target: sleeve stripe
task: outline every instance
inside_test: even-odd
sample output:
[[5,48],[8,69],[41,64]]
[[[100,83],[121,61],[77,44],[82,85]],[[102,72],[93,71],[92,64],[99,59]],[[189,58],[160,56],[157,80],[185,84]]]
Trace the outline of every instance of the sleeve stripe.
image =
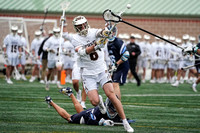
[[124,43],[123,44],[120,50],[120,54],[122,54],[126,51],[126,47]]

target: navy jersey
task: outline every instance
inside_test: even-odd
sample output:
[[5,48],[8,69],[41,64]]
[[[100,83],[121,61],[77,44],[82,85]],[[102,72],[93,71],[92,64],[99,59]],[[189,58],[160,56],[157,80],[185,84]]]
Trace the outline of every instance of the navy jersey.
[[[88,109],[77,114],[72,115],[71,117],[71,121],[68,123],[73,123],[80,124],[80,121],[83,116],[85,123],[85,124],[92,125],[98,125],[98,123],[102,117],[103,118],[106,120],[109,119],[107,115],[108,114],[102,114],[100,111],[98,106],[97,106],[94,108]],[[113,121],[118,122],[120,121],[120,117],[117,115],[113,120]]]
[[[115,40],[111,42],[108,42],[107,46],[110,59],[113,64],[118,61],[127,50],[125,45],[123,41],[121,39],[117,38],[115,38]],[[112,78],[113,82],[116,82],[121,84],[122,86],[125,83],[129,68],[129,65],[128,60],[124,62],[118,66],[117,70],[113,73]]]

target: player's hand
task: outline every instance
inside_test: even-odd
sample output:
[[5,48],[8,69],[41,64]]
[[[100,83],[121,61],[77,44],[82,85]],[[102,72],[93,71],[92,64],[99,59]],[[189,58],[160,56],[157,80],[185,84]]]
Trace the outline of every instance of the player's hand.
[[48,49],[47,51],[51,53],[55,53],[56,52],[52,49]]
[[99,125],[106,126],[114,126],[114,122],[111,120],[106,120],[103,118],[101,118],[99,122]]
[[3,53],[3,57],[5,58],[9,58],[8,57],[7,53]]
[[18,58],[21,59],[22,55],[22,53],[19,53]]
[[112,31],[108,30],[109,29],[104,29],[102,32],[103,37],[108,38],[112,38]]
[[135,56],[136,55],[135,52],[130,53],[133,55],[131,56]]
[[116,71],[118,66],[119,65],[115,62],[116,63],[112,64],[109,70],[110,73],[112,73]]
[[107,39],[103,38],[100,39],[95,42],[95,46],[94,49],[96,50],[100,50],[101,48],[105,48],[104,47],[107,42]]
[[183,53],[193,54],[194,52],[194,48],[191,46],[186,47],[184,50],[183,48]]
[[64,25],[62,26],[66,26],[67,25],[66,21],[66,17],[62,16],[61,15],[60,22],[60,26],[62,23],[62,21]]

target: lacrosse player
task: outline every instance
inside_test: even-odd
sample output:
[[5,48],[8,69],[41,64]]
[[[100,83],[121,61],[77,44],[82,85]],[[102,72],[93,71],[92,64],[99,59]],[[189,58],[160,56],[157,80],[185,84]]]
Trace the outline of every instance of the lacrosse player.
[[21,47],[22,53],[21,51],[21,56],[22,57],[18,58],[18,63],[16,64],[21,64],[22,69],[21,72],[22,76],[21,74],[21,79],[26,81],[27,80],[25,76],[25,71],[26,57],[26,53],[24,49],[27,49],[27,43],[25,37],[23,37],[22,33],[23,35],[23,32],[20,28],[17,32],[20,38],[21,42],[21,46],[22,48]]
[[[196,74],[194,71],[193,74],[195,74],[197,76],[197,80],[193,83],[192,88],[194,92],[197,92],[196,86],[200,83],[200,64],[199,66],[200,62],[199,60],[200,58],[197,56],[195,56],[195,64],[199,64],[194,66],[196,66]],[[192,54],[190,53],[195,54],[196,54],[200,55],[200,43],[198,43],[195,47],[191,46],[189,46],[183,50],[185,51],[183,52],[187,53]]]
[[[120,100],[121,100],[121,96],[120,89],[119,85],[123,85],[126,81],[127,73],[128,75],[129,65],[128,60],[129,56],[129,52],[128,52],[124,43],[122,40],[116,37],[117,35],[117,29],[115,26],[112,30],[112,37],[108,39],[107,48],[110,58],[111,62],[111,66],[109,71],[111,72],[114,90],[116,95],[117,95]],[[110,24],[106,27],[110,30],[112,27],[112,25]]]
[[44,84],[45,82],[46,73],[47,65],[47,60],[48,52],[43,50],[43,47],[46,41],[53,35],[53,31],[51,30],[48,32],[49,36],[44,39],[38,51],[38,55],[40,59],[40,55],[42,54],[42,76],[40,82],[40,83]]
[[36,78],[36,74],[39,79],[39,69],[40,65],[39,67],[40,64],[37,59],[38,59],[38,52],[43,40],[43,38],[41,38],[41,36],[42,32],[39,30],[37,31],[35,31],[35,37],[31,44],[31,51],[33,56],[32,61],[34,65],[33,72],[32,70],[32,75],[29,81],[29,82],[33,82]]
[[105,104],[106,105],[104,105],[102,96],[100,95],[99,94],[100,102],[100,103],[105,106],[105,113],[103,113],[101,112],[99,107],[98,106],[96,107],[85,110],[84,110],[78,101],[75,97],[73,93],[71,88],[67,87],[60,90],[60,93],[62,93],[65,95],[69,96],[73,103],[76,111],[77,111],[77,114],[71,115],[65,110],[59,106],[55,103],[53,101],[50,96],[45,97],[45,100],[49,106],[51,106],[56,110],[59,115],[70,123],[81,124],[93,125],[108,126],[114,126],[114,122],[121,122],[121,120],[116,110],[111,102],[107,97]]
[[[53,30],[53,36],[50,37],[45,43],[43,47],[43,50],[48,52],[48,65],[47,63],[48,68],[47,77],[47,81],[45,87],[46,90],[49,90],[50,77],[52,73],[54,68],[56,68],[56,63],[59,59],[59,49],[60,33],[60,28],[56,27],[54,27]],[[58,77],[57,84],[56,82],[58,88],[61,88],[60,84],[61,70],[57,70],[57,79]],[[64,39],[62,37],[61,40],[61,48],[63,48]]]
[[140,66],[143,70],[142,78],[142,82],[145,83],[146,72],[147,64],[148,66],[148,61],[150,54],[150,44],[149,39],[150,41],[150,36],[148,35],[144,35],[144,41],[140,43],[141,53],[141,59],[139,63],[140,63],[139,68]]
[[4,39],[3,46],[4,50],[3,54],[4,58],[6,61],[6,65],[7,65],[6,69],[6,73],[7,83],[9,84],[13,84],[13,83],[10,78],[11,75],[13,70],[14,70],[14,68],[17,64],[17,58],[21,57],[21,41],[18,35],[17,34],[18,27],[14,25],[11,28],[11,33],[7,35]]
[[[76,32],[76,34],[72,35],[68,33],[64,33],[64,38],[68,39],[72,44],[75,48],[75,50],[78,54],[78,65],[81,69],[81,74],[83,82],[83,85],[90,101],[92,105],[97,106],[99,106],[100,110],[104,115],[105,111],[104,108],[100,102],[98,92],[98,87],[100,84],[105,93],[114,105],[119,115],[122,119],[125,130],[129,132],[133,132],[133,129],[129,124],[125,116],[123,108],[121,103],[119,99],[115,95],[111,79],[107,70],[105,61],[104,60],[104,52],[102,48],[105,46],[106,42],[106,38],[109,38],[111,33],[109,30],[96,29],[90,28],[86,18],[83,16],[78,16],[73,19],[73,25]],[[66,19],[62,18],[60,19],[63,21]]]

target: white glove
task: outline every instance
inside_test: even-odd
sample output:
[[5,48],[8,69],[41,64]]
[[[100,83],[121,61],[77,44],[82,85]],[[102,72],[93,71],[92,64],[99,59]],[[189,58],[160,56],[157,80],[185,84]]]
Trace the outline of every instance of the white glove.
[[61,25],[63,21],[64,26],[67,26],[66,19],[66,17],[62,16],[61,16],[60,21],[60,25]]
[[191,46],[189,46],[184,49],[183,50],[184,54],[185,53],[191,54],[194,53],[194,48]]
[[7,53],[3,53],[3,57],[5,58],[9,58],[8,57]]
[[103,38],[102,38],[98,40],[97,40],[95,45],[97,45],[93,48],[96,50],[100,50],[101,48],[105,48],[104,47],[107,42],[107,39]]
[[112,65],[111,66],[109,70],[110,73],[112,73],[116,71],[118,66],[118,65],[119,64],[115,63]]
[[99,125],[106,126],[114,126],[114,122],[111,120],[106,120],[103,118],[101,118],[100,122],[99,120]]
[[22,55],[22,53],[19,53],[18,58],[21,59]]

